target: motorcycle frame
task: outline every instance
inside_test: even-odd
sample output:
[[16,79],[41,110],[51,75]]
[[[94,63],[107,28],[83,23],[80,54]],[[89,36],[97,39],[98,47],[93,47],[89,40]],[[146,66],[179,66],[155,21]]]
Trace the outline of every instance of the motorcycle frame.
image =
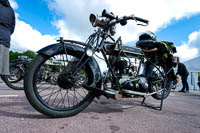
[[[106,44],[104,43],[107,38],[110,38],[114,43],[115,41],[109,34],[105,32],[100,28],[98,28],[97,32],[91,35],[88,39],[87,43],[80,43],[75,41],[69,40],[63,40],[63,46],[65,50],[65,44],[64,42],[72,42],[76,43],[85,47],[85,51],[82,56],[81,58],[74,68],[72,72],[74,74],[80,70],[87,62],[91,57],[92,59],[96,52],[100,52],[103,56],[103,58],[108,66],[108,71],[109,69],[112,75],[113,79],[115,82],[117,86],[116,90],[122,91],[122,88],[119,82],[119,80],[115,74],[115,73],[106,55],[108,55],[107,54],[104,48],[102,47]],[[130,57],[137,58],[141,61],[139,61],[139,65],[136,75],[135,79],[136,78],[137,78],[141,68],[142,64],[145,64],[145,60],[155,67],[161,74],[164,79],[166,76],[160,70],[157,65],[152,62],[147,58],[143,55],[141,55],[139,56],[134,54]],[[92,50],[93,53],[92,56],[88,56],[86,53],[87,50]],[[95,47],[93,46],[95,43],[96,41],[96,45]],[[97,39],[98,40],[94,41],[96,37]],[[65,51],[65,52],[67,56],[67,51]],[[171,70],[170,68],[169,72]],[[100,39],[101,37],[101,41]],[[86,56],[86,60],[85,58]]]

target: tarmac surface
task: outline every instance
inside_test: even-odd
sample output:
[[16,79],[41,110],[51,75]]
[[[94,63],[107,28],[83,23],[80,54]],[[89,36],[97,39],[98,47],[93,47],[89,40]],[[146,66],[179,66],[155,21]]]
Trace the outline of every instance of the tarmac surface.
[[[111,99],[107,99],[102,96],[99,100],[95,99],[93,103],[87,108],[82,112],[72,117],[64,118],[49,118],[41,114],[34,109],[27,101],[25,96],[24,91],[18,91],[8,88],[1,80],[0,85],[0,133],[200,133],[200,91],[192,91],[189,93],[171,92],[169,97],[164,101],[162,111],[157,110],[147,106],[141,106],[142,98],[124,99],[117,101]],[[160,102],[148,96],[145,103],[148,105],[158,106]]]

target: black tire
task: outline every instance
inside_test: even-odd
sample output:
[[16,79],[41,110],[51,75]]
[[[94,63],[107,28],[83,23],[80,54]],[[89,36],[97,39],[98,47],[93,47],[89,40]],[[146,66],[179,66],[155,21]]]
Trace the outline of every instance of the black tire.
[[158,66],[158,69],[156,68],[153,69],[153,75],[152,82],[150,84],[150,91],[151,93],[157,91],[158,93],[153,94],[152,97],[158,100],[162,100],[166,99],[169,95],[171,91],[172,85],[172,83],[167,77],[163,67],[162,66]]
[[2,75],[1,77],[7,86],[11,88],[11,89],[18,90],[24,90],[24,73],[22,73],[22,71],[18,68],[16,63],[12,63],[14,64],[10,64],[9,69],[10,69],[10,73],[9,77],[8,75]]
[[[46,81],[42,80],[41,75],[37,76],[42,65],[44,65],[47,60],[52,58],[41,54],[38,54],[31,63],[26,72],[25,76],[25,80],[24,84],[25,88],[25,94],[27,98],[30,103],[36,110],[45,115],[49,117],[55,117],[53,118],[64,117],[69,117],[75,115],[85,109],[93,100],[95,96],[93,92],[93,91],[85,89],[84,87],[80,85],[81,88],[78,87],[73,89],[74,88],[63,88],[57,84],[51,84]],[[84,84],[86,81],[88,85],[92,81],[92,77],[90,73],[90,67],[86,65],[86,67],[83,72],[82,69],[79,74],[76,75],[78,75],[80,79],[79,78],[78,84]],[[74,57],[79,58],[77,52],[72,52],[74,51],[66,50]],[[64,50],[63,52],[58,54],[59,55],[53,55],[53,56],[56,61],[57,56],[58,56],[62,57],[62,53],[65,57]],[[36,86],[41,84],[43,83],[47,86],[48,84],[48,87],[47,87],[41,91],[42,87],[38,86]],[[77,100],[77,104],[71,106],[71,103],[73,98]],[[87,75],[84,80],[83,76],[79,76],[82,72],[84,74],[82,75]],[[74,97],[69,97],[68,94],[70,95],[73,91],[74,93]],[[46,98],[47,92],[51,92],[50,96]],[[58,94],[57,91],[54,92],[54,89],[57,89],[57,87],[60,92]],[[59,77],[58,75],[57,83],[59,83]],[[66,85],[68,86],[73,85],[70,83]],[[56,93],[57,93],[57,96],[55,97],[54,93]],[[83,93],[85,93],[85,96],[82,96]],[[58,97],[61,99],[57,98],[60,100],[55,99]],[[44,95],[40,94],[42,93],[46,94]],[[69,64],[73,62],[72,60]],[[67,70],[68,68],[68,67],[67,67],[65,66]],[[63,73],[61,71],[60,75]],[[69,66],[69,69],[71,65],[69,65]],[[77,97],[79,98],[81,99],[77,99]],[[60,103],[62,104],[60,107]],[[59,67],[62,68],[64,67]],[[67,104],[68,101],[68,106]],[[58,105],[53,105],[56,104]]]

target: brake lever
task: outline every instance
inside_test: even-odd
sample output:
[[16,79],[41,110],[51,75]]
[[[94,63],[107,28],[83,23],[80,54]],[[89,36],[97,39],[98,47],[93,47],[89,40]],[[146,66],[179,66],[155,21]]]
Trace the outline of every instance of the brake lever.
[[138,22],[135,17],[133,13],[132,15],[129,16],[133,18],[134,21],[135,19],[136,24],[142,26],[148,26],[148,24],[144,24],[138,23]]
[[136,23],[137,21],[135,18],[134,14],[133,14],[128,17],[132,17],[134,21],[135,19]]
[[136,25],[144,26],[148,26],[148,24],[144,25],[146,24],[140,24],[136,22],[138,24]]
[[133,18],[133,21],[134,19],[137,25],[138,25],[137,21],[134,15],[135,14],[133,14],[129,16]]

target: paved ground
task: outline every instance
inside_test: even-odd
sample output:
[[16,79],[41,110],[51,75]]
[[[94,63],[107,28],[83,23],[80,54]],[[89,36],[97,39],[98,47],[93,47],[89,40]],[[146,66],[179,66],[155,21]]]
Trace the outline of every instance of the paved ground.
[[[75,116],[68,118],[63,118],[55,119],[49,118],[39,113],[33,109],[26,99],[23,91],[18,91],[12,90],[7,87],[0,81],[0,133],[68,133],[200,133],[200,92],[194,91],[190,93],[184,93],[172,92],[168,98],[164,101],[163,110],[159,111],[151,108],[140,105],[141,98],[131,99],[124,99],[120,101],[108,100],[103,97],[99,100],[95,99],[95,100],[87,109]],[[149,97],[146,102],[149,105],[158,105],[159,101],[157,101]]]

